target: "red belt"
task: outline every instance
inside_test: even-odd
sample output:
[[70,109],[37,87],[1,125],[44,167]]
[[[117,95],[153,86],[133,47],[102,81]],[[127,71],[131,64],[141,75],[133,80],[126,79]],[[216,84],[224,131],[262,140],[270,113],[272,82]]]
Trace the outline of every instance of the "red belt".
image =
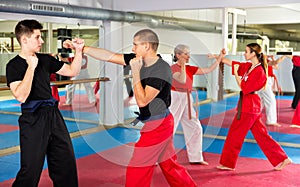
[[187,92],[187,91],[191,92],[189,89],[185,88],[176,88],[171,90],[181,92]]
[[279,95],[283,95],[282,89],[279,85],[277,78],[275,75],[271,75],[269,76],[274,78],[274,83],[272,87],[272,88],[274,91],[276,86],[277,87],[278,93]]

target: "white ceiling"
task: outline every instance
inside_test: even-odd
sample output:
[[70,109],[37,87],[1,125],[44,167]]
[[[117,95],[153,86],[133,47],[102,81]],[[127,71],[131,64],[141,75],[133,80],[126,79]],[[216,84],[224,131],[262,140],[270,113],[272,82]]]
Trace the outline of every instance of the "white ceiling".
[[[172,11],[179,10],[184,11],[186,15],[192,15],[192,12],[198,11],[202,11],[206,9],[221,9],[225,7],[244,9],[248,14],[246,18],[248,24],[263,24],[300,23],[300,0],[254,0],[250,1],[240,0],[184,0],[186,1],[178,0],[152,0],[148,1],[144,0],[84,0],[86,1],[78,0],[33,0],[31,1],[38,2],[60,4],[69,4],[79,6],[109,9],[128,12],[141,12]],[[12,19],[14,16],[16,20],[24,18],[24,15],[1,13],[0,11],[0,19]],[[95,21],[84,21],[88,24],[95,24]],[[27,0],[10,0],[13,1],[29,1]],[[61,18],[60,22],[64,22],[65,20]],[[47,18],[51,21],[53,19]],[[30,17],[27,14],[26,17]],[[192,16],[190,19],[194,19]]]
[[130,11],[151,11],[174,10],[192,10],[196,9],[215,8],[231,7],[236,8],[245,8],[277,6],[282,5],[290,4],[299,3],[299,0],[184,0],[186,1],[180,0],[153,0],[149,1],[135,0],[99,0],[108,6],[112,6],[115,10]]
[[[201,11],[208,9],[221,9],[225,7],[244,9],[247,13],[247,23],[252,24],[261,24],[292,23],[300,23],[300,0],[254,0],[250,1],[240,0],[184,0],[186,1],[178,0],[152,0],[148,1],[144,0],[84,0],[86,1],[78,0],[30,0],[34,2],[38,2],[60,4],[68,4],[87,7],[109,9],[128,12],[156,12],[158,11],[162,12],[179,10],[184,11],[188,16],[193,14],[190,12]],[[23,15],[2,13],[0,11],[0,19],[12,19],[14,16],[16,20],[21,19],[24,17]],[[86,21],[87,24],[94,24],[94,21]],[[30,1],[28,0],[10,0],[13,1]],[[64,18],[60,21],[64,22]],[[27,14],[26,17],[30,17]]]
[[[141,0],[84,0],[86,1],[78,0],[33,0],[34,2],[38,2],[60,4],[69,4],[79,6],[109,9],[128,12],[137,12],[148,13],[165,16],[171,16],[183,18],[210,21],[210,19],[214,19],[218,16],[210,12],[214,10],[221,12],[222,8],[227,7],[234,8],[238,8],[246,11],[247,15],[245,16],[238,16],[238,24],[242,24],[261,25],[284,30],[297,32],[300,31],[300,0],[254,0],[250,1],[240,0],[184,0],[186,1],[178,0],[153,0],[149,1]],[[82,28],[83,25],[98,26],[101,24],[101,20],[86,20],[70,18],[63,18],[39,16],[39,20],[63,24],[68,23],[76,25],[79,22]],[[11,13],[0,12],[0,19],[18,20],[26,18],[35,18],[38,16],[32,15],[26,15]],[[0,27],[0,32],[7,32],[12,30],[8,24]],[[219,16],[220,23],[222,16]],[[0,8],[1,6],[1,0],[0,2]]]

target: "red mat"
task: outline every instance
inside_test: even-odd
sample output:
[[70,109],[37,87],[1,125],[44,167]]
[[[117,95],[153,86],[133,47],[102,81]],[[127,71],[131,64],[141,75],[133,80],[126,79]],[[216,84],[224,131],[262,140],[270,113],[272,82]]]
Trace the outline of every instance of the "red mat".
[[[290,127],[292,120],[293,115],[295,110],[290,107],[291,101],[287,100],[277,100],[278,109],[277,113],[278,113],[277,119],[278,117],[278,122],[281,126],[282,127],[271,126],[267,126],[267,129],[271,132],[275,132],[291,134],[300,134],[300,129],[298,128],[292,128]],[[203,125],[216,126],[216,127],[229,128],[235,115],[236,115],[236,109],[232,109],[225,112],[200,120]],[[265,110],[263,110],[262,119],[263,123],[264,122],[266,121],[266,117]]]
[[19,129],[19,126],[8,125],[4,124],[0,124],[0,134],[3,133],[14,131]]
[[[80,94],[82,95],[75,94],[72,104],[73,105],[64,105],[65,103],[65,96],[60,96],[59,109],[62,110],[71,110],[75,111],[84,112],[99,113],[99,95],[96,96],[96,104],[91,104],[88,102],[88,98],[86,94]],[[128,107],[136,104],[135,98],[126,98],[124,101],[124,107]]]
[[99,96],[96,96],[96,103],[94,104],[89,103],[88,98],[86,94],[82,94],[82,95],[75,94],[74,97],[73,102],[72,100],[72,105],[64,105],[65,103],[65,96],[60,96],[59,109],[62,110],[67,110],[81,112],[99,113]]
[[[178,162],[187,168],[189,173],[199,186],[206,187],[217,187],[221,186],[236,187],[246,187],[250,186],[261,187],[270,186],[274,187],[291,186],[300,186],[300,180],[298,174],[300,171],[300,167],[296,164],[291,164],[281,171],[274,171],[272,165],[267,160],[244,158],[239,156],[236,171],[220,171],[215,168],[218,164],[220,154],[204,153],[204,156],[209,163],[209,166],[195,165],[189,165],[187,158],[185,150],[178,153]],[[121,165],[115,164],[100,156],[100,154],[94,154],[77,160],[79,180],[80,187],[117,187],[124,186],[125,180],[126,167]],[[167,187],[168,185],[158,165],[153,176],[152,187]],[[128,159],[128,154],[121,153],[124,151],[124,146],[122,146],[105,152],[105,154],[110,154],[115,155],[119,152],[119,159],[123,159],[123,155],[127,161]],[[39,187],[47,187],[52,186],[48,174],[47,170],[43,171]],[[11,185],[12,180],[11,180],[0,183],[0,187],[6,187]]]

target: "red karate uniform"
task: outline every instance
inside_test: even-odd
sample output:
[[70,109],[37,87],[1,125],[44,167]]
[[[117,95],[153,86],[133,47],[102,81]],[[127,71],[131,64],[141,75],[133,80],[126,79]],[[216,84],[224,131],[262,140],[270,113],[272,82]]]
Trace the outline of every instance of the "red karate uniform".
[[295,125],[299,125],[300,127],[300,105],[297,105],[296,110],[295,109],[294,114],[292,120],[292,124]]
[[[256,66],[251,72],[248,72],[251,66],[251,63],[240,63],[239,62],[240,66],[238,71],[239,75],[243,75],[241,85],[241,90],[243,94],[241,116],[239,120],[235,116],[230,128],[225,142],[220,160],[220,164],[227,167],[231,168],[235,168],[236,166],[237,159],[243,144],[245,137],[250,129],[256,141],[263,152],[274,167],[288,158],[286,154],[279,144],[269,135],[266,128],[261,119],[261,104],[260,97],[255,92],[263,88],[267,80],[266,75],[261,65]],[[236,62],[233,62],[232,68]]]
[[[192,90],[193,78],[193,77],[196,73],[198,69],[198,67],[194,66],[186,65],[186,83],[183,84],[177,81],[173,77],[172,81],[172,85],[171,89],[174,91],[178,91],[187,90],[191,91]],[[175,64],[171,66],[172,72],[173,74],[177,72],[181,73],[181,66],[177,64]]]

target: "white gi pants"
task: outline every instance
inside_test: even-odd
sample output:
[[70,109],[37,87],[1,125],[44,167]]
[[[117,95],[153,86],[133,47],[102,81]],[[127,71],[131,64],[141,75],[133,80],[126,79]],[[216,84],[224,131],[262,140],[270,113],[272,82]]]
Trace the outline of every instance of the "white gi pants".
[[174,135],[175,133],[180,121],[182,126],[186,145],[188,156],[189,162],[199,162],[204,161],[202,153],[202,146],[203,130],[200,122],[193,107],[193,99],[191,94],[190,93],[191,119],[189,119],[188,112],[188,104],[187,93],[185,92],[171,91],[171,104],[169,108],[171,113],[173,114],[174,120]]
[[273,81],[274,81],[272,77],[268,77],[267,83],[265,89],[260,90],[258,93],[261,99],[261,102],[266,111],[266,123],[268,124],[272,124],[277,123],[277,112],[276,99],[274,93],[272,89]]
[[[66,101],[65,103],[69,105],[70,104],[72,104],[72,101],[74,97],[74,94],[75,88],[77,84],[70,84],[66,86]],[[89,103],[92,103],[96,101],[96,99],[92,86],[91,87],[90,83],[81,83],[84,85],[89,101]],[[79,75],[73,77],[69,80],[77,80],[89,78],[88,69],[81,69]]]

